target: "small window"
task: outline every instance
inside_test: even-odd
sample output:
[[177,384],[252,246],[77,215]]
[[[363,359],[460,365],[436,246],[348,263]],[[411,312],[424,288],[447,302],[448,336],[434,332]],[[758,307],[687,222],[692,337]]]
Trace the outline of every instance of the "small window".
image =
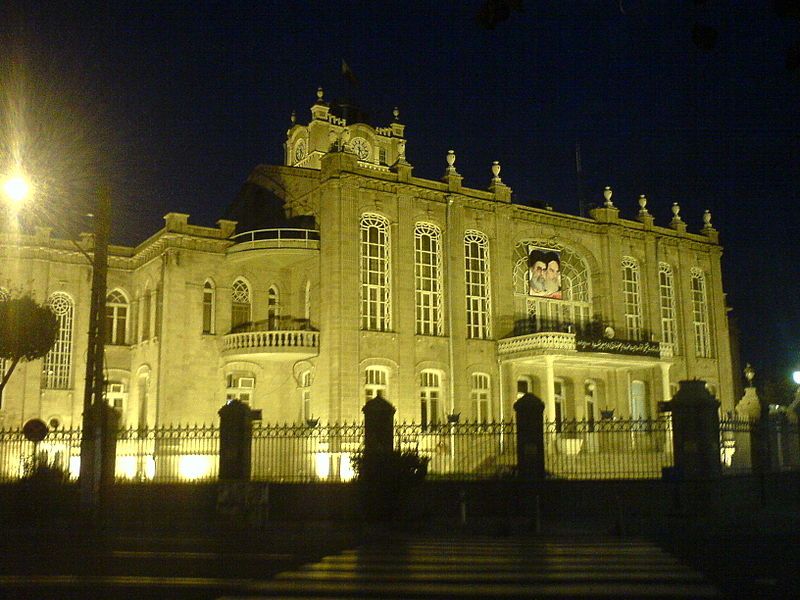
[[386,399],[388,388],[388,370],[382,367],[370,367],[365,370],[365,382],[364,387],[365,403],[376,397],[380,397]]
[[203,288],[203,304],[202,327],[202,334],[213,334],[215,331],[215,321],[214,317],[215,313],[215,292],[213,284],[209,281],[205,281]]
[[235,372],[227,375],[226,380],[226,401],[238,400],[246,404],[251,404],[254,392],[256,380],[254,375],[249,372]]
[[471,377],[471,401],[473,409],[473,415],[476,422],[481,423],[485,423],[489,421],[490,415],[490,378],[488,374],[482,373],[474,373]]
[[427,430],[430,425],[438,425],[441,421],[441,401],[442,393],[440,372],[431,370],[425,370],[420,373],[419,387],[420,411],[421,423],[423,430]]

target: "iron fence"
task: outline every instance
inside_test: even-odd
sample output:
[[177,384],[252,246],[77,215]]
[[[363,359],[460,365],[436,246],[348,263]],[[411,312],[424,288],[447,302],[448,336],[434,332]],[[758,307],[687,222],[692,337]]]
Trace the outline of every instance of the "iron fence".
[[567,420],[546,422],[544,427],[545,469],[549,477],[571,479],[600,479],[661,478],[662,468],[673,465],[671,420],[667,417],[656,419],[604,419],[599,421]]
[[[605,419],[597,421],[565,420],[544,423],[545,467],[548,477],[570,479],[661,478],[662,468],[674,465],[671,419],[667,416],[656,419]],[[364,424],[334,424],[274,425],[255,422],[252,430],[251,471],[253,480],[280,482],[347,481],[354,477],[352,457],[363,448]],[[411,423],[394,424],[394,446],[401,450],[412,450],[429,459],[428,476],[433,479],[493,479],[509,477],[516,472],[516,422],[474,423],[463,422],[422,425]],[[200,482],[218,479],[220,434],[218,424],[121,429],[117,436],[116,477],[118,481]],[[719,445],[722,474],[751,473],[760,450],[767,454],[772,471],[800,468],[800,433],[797,422],[786,418],[771,418],[764,424],[725,416],[720,422]],[[81,429],[53,429],[42,443],[35,444],[25,439],[20,429],[0,430],[0,481],[13,481],[28,474],[35,460],[61,470],[73,479],[79,474]]]
[[506,477],[515,472],[516,466],[516,425],[512,422],[472,423],[468,422],[456,423],[420,425],[413,423],[403,423],[395,426],[395,447],[402,451],[412,450],[429,459],[428,470],[428,478],[469,480],[470,479],[490,479]]
[[348,481],[354,477],[351,457],[361,448],[365,427],[361,424],[305,425],[273,425],[254,423],[251,456],[251,471],[253,480],[281,482],[334,481]]

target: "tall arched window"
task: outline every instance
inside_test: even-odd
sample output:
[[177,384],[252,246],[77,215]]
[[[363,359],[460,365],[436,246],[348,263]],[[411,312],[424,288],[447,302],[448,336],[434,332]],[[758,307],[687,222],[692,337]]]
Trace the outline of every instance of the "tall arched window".
[[661,341],[666,344],[670,345],[674,354],[678,351],[674,287],[674,280],[672,268],[669,264],[663,262],[659,264],[659,281],[661,324]]
[[280,329],[280,311],[279,292],[275,286],[271,286],[268,291],[267,325],[268,330],[275,330]]
[[141,339],[142,341],[150,339],[151,333],[151,292],[146,285],[141,300]]
[[441,383],[441,376],[439,371],[431,370],[423,370],[420,374],[419,386],[420,408],[421,423],[423,430],[427,430],[429,425],[435,425],[441,422],[442,411],[441,400],[442,396]]
[[128,317],[129,303],[125,295],[119,290],[114,290],[107,295],[106,304],[106,343],[110,345],[123,345],[127,342]]
[[415,277],[416,333],[420,335],[443,335],[442,297],[441,266],[441,232],[437,226],[426,223],[417,223],[415,227]]
[[305,284],[304,295],[304,317],[307,326],[310,326],[311,310],[311,283],[308,279]]
[[691,273],[691,285],[693,317],[694,338],[695,352],[698,357],[711,357],[711,345],[709,323],[707,297],[705,281],[705,274],[700,268],[692,268]]
[[207,334],[211,334],[215,333],[215,291],[213,283],[209,280],[204,282],[203,291],[203,295],[202,300],[203,304],[202,321],[202,333]]
[[236,279],[232,286],[232,301],[231,324],[231,329],[234,330],[243,326],[251,322],[251,300],[250,289],[247,283],[242,279]]
[[643,335],[642,326],[642,318],[640,284],[640,271],[639,264],[634,258],[626,256],[622,260],[623,305],[624,305],[627,339],[634,340],[641,340]]
[[598,412],[598,394],[597,385],[595,381],[591,379],[587,379],[584,383],[584,414],[586,422],[587,422],[589,431],[594,431],[596,421]]
[[301,372],[299,379],[300,395],[300,401],[302,420],[307,421],[312,418],[311,405],[311,394],[312,374],[311,370],[306,370]]
[[465,234],[465,261],[467,337],[475,339],[487,339],[491,337],[490,300],[490,280],[488,239],[485,234],[469,229]]
[[482,373],[473,373],[471,376],[471,401],[474,420],[479,423],[485,423],[489,421],[491,400],[490,393],[490,378],[488,374]]
[[[0,302],[6,301],[10,299],[10,295],[5,288],[0,288]],[[0,358],[0,381],[4,377],[6,370],[6,362],[4,358]],[[2,408],[2,402],[4,391],[0,395],[0,408]]]
[[364,214],[361,219],[360,227],[361,235],[360,247],[361,263],[360,273],[361,283],[361,322],[363,330],[387,331],[391,329],[391,281],[389,223],[386,218],[375,214]]
[[[517,335],[539,331],[562,331],[568,326],[580,327],[589,324],[591,319],[591,299],[589,270],[585,259],[570,248],[549,240],[526,239],[516,243],[515,252],[514,281],[516,323],[515,328]],[[529,253],[531,247],[552,249],[560,255],[561,288],[561,299],[530,295],[529,290]]]
[[73,330],[74,304],[72,300],[66,293],[56,292],[48,299],[48,305],[58,318],[58,331],[55,343],[44,359],[42,375],[42,387],[48,389],[69,389],[71,376],[71,364],[73,340]]
[[388,383],[389,377],[387,368],[378,366],[365,368],[364,392],[365,402],[367,402],[378,396],[386,399],[388,390]]

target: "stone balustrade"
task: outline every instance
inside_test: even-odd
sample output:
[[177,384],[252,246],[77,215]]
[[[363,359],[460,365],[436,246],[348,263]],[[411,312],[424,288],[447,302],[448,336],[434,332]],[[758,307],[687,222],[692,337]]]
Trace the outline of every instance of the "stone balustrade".
[[274,331],[253,331],[228,334],[224,336],[223,345],[223,353],[229,354],[290,353],[312,355],[318,354],[319,345],[319,332],[302,330],[276,330]]

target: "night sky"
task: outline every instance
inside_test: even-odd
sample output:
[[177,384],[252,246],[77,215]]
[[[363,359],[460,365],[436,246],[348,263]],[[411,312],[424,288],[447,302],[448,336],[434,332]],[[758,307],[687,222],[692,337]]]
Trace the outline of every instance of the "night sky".
[[[603,185],[611,185],[624,218],[636,215],[638,194],[646,194],[657,224],[667,225],[672,202],[679,202],[690,231],[699,231],[703,210],[710,209],[724,246],[725,288],[742,332],[742,355],[760,371],[783,376],[800,362],[800,250],[797,243],[800,196],[800,71],[787,68],[787,52],[800,46],[800,19],[792,17],[793,2],[596,0],[551,2],[525,0],[492,28],[475,20],[486,0],[375,2],[263,2],[132,3],[114,8],[78,2],[7,2],[0,10],[0,160],[24,162],[51,211],[66,221],[90,196],[98,180],[110,184],[114,196],[113,240],[135,245],[159,229],[167,211],[190,213],[192,223],[214,225],[257,163],[279,163],[292,110],[305,123],[319,85],[329,100],[348,96],[369,112],[375,125],[388,125],[395,105],[406,128],[407,156],[417,176],[438,179],[444,173],[446,150],[454,149],[465,186],[487,188],[492,160],[500,160],[503,181],[514,189],[516,203],[547,202],[559,211],[579,214],[575,148],[580,143],[586,201],[601,202]],[[354,88],[339,73],[344,58],[359,81]],[[788,16],[774,5],[789,5]]]

